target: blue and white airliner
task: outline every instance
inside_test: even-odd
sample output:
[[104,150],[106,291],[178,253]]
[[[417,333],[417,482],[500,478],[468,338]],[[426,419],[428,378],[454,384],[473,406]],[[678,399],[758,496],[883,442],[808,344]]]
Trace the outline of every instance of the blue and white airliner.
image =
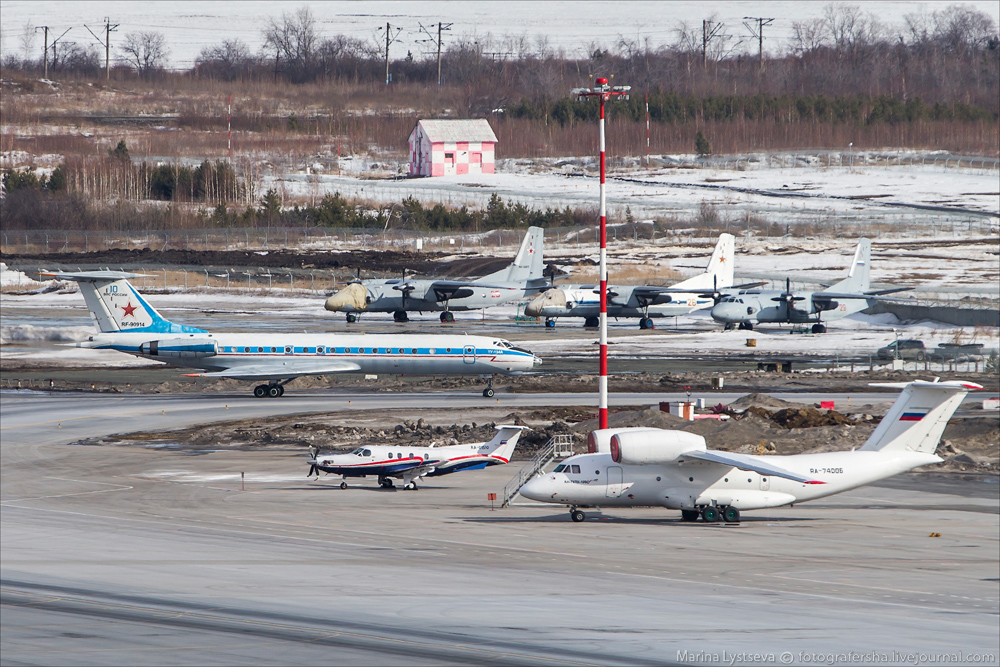
[[85,272],[44,274],[78,283],[99,332],[76,346],[97,349],[112,349],[140,357],[200,370],[191,377],[213,377],[266,381],[253,389],[257,398],[282,396],[287,383],[299,376],[341,373],[428,375],[481,375],[491,378],[483,396],[493,397],[492,378],[493,374],[514,375],[528,371],[542,362],[528,350],[518,347],[503,339],[479,336],[435,334],[241,333],[214,333],[166,320],[145,300],[128,280],[141,274],[105,270]]
[[418,479],[445,475],[462,471],[476,470],[509,463],[521,433],[528,427],[512,425],[497,425],[498,432],[491,441],[441,447],[386,445],[362,446],[349,453],[318,456],[310,460],[310,475],[321,472],[342,475],[341,489],[348,488],[347,478],[376,476],[382,488],[394,488],[393,478],[401,479],[406,489],[416,489]]

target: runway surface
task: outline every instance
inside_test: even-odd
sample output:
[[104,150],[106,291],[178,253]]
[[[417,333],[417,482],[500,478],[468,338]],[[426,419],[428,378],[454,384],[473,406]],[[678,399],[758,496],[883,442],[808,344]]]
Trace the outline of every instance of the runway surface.
[[[806,505],[747,513],[741,526],[682,524],[674,511],[647,509],[608,512],[582,524],[571,523],[564,509],[525,502],[492,512],[485,494],[501,491],[518,464],[434,479],[418,491],[383,491],[367,479],[342,492],[333,476],[307,483],[305,457],[289,451],[226,451],[197,456],[132,447],[66,447],[65,443],[110,433],[180,427],[215,421],[300,412],[481,407],[486,400],[476,394],[290,394],[279,400],[187,395],[135,396],[5,393],[0,396],[0,562],[3,664],[661,664],[698,662],[694,655],[757,652],[807,665],[811,652],[990,653],[1000,655],[997,625],[1000,608],[1000,503],[996,482],[904,477]],[[578,404],[592,398],[574,395],[498,394],[501,407]],[[617,395],[615,402],[655,403],[666,395]],[[852,402],[871,402],[868,395],[852,395]]]

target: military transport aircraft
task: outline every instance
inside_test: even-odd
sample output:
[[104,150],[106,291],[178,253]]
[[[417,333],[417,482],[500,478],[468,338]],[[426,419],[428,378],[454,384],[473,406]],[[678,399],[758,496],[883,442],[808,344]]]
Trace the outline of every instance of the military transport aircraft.
[[[710,306],[722,295],[722,291],[760,285],[761,283],[733,286],[735,245],[733,235],[725,233],[720,236],[705,272],[669,287],[651,286],[608,286],[607,316],[617,318],[638,318],[640,329],[654,329],[653,318],[681,315]],[[525,306],[525,314],[534,317],[546,317],[546,327],[555,327],[555,317],[584,317],[584,327],[597,327],[600,308],[599,287],[594,285],[567,285],[549,288]]]
[[316,457],[310,460],[310,475],[322,471],[343,476],[342,489],[348,488],[347,478],[375,476],[382,488],[394,488],[393,478],[402,479],[405,489],[417,489],[417,479],[444,475],[467,470],[475,470],[508,463],[525,426],[497,425],[498,432],[489,442],[485,442],[439,447],[424,447],[380,445],[362,446],[347,454],[334,454]]
[[755,323],[779,323],[806,324],[812,322],[812,333],[826,333],[826,327],[822,322],[841,318],[868,308],[886,295],[911,289],[907,288],[896,288],[880,290],[869,290],[870,280],[871,243],[869,239],[861,238],[847,278],[822,291],[793,293],[790,287],[790,279],[786,278],[786,290],[742,290],[724,297],[711,310],[712,319],[725,324],[726,329],[738,328],[752,330]]
[[61,279],[77,282],[99,331],[76,346],[97,349],[112,349],[145,358],[203,371],[190,377],[214,377],[266,381],[253,389],[256,397],[278,397],[284,394],[284,385],[300,376],[345,373],[428,375],[479,375],[491,377],[483,396],[493,397],[492,374],[519,374],[542,362],[529,351],[498,338],[462,335],[287,333],[211,333],[201,329],[166,321],[127,280],[142,275],[107,270],[73,273],[43,273]]
[[742,511],[778,507],[837,494],[942,460],[934,452],[948,421],[970,390],[983,389],[980,385],[963,381],[917,381],[906,383],[871,384],[875,386],[901,388],[902,392],[865,444],[858,450],[811,454],[758,456],[707,449],[704,437],[681,431],[650,428],[604,429],[590,433],[591,450],[596,452],[569,457],[550,473],[537,476],[520,489],[520,495],[536,501],[569,505],[572,521],[584,521],[586,516],[580,507],[620,507],[659,506],[681,511],[682,520],[739,523]]
[[395,322],[408,322],[407,312],[442,311],[440,317],[442,323],[454,321],[453,311],[477,310],[501,304],[537,293],[547,282],[543,274],[543,229],[529,226],[513,262],[506,268],[481,278],[469,281],[456,280],[403,278],[397,279],[355,281],[326,300],[325,307],[328,311],[345,312],[348,322],[356,322],[363,312],[392,312]]

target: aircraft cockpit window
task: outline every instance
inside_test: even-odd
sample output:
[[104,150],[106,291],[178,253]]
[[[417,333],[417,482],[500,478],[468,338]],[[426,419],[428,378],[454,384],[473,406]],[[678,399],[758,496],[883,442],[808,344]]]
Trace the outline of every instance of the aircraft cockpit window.
[[371,456],[371,450],[367,449],[365,449],[362,454],[364,456]]
[[565,471],[564,470],[567,466],[563,464],[557,465],[553,471],[557,473]]
[[572,473],[576,474],[580,473],[581,470],[579,465],[572,465]]
[[363,448],[357,448],[351,452],[351,454],[361,456],[363,453]]

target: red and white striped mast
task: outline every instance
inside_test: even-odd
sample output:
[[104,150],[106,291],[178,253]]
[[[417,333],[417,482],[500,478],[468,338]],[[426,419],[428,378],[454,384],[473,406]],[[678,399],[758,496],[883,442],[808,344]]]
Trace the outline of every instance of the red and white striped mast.
[[577,88],[570,91],[581,101],[591,97],[597,97],[600,104],[599,128],[600,168],[600,252],[599,285],[600,294],[599,339],[600,356],[599,369],[599,429],[608,428],[607,325],[607,275],[606,214],[605,170],[605,102],[616,96],[628,99],[631,86],[611,86],[606,78],[596,78],[593,88]]

